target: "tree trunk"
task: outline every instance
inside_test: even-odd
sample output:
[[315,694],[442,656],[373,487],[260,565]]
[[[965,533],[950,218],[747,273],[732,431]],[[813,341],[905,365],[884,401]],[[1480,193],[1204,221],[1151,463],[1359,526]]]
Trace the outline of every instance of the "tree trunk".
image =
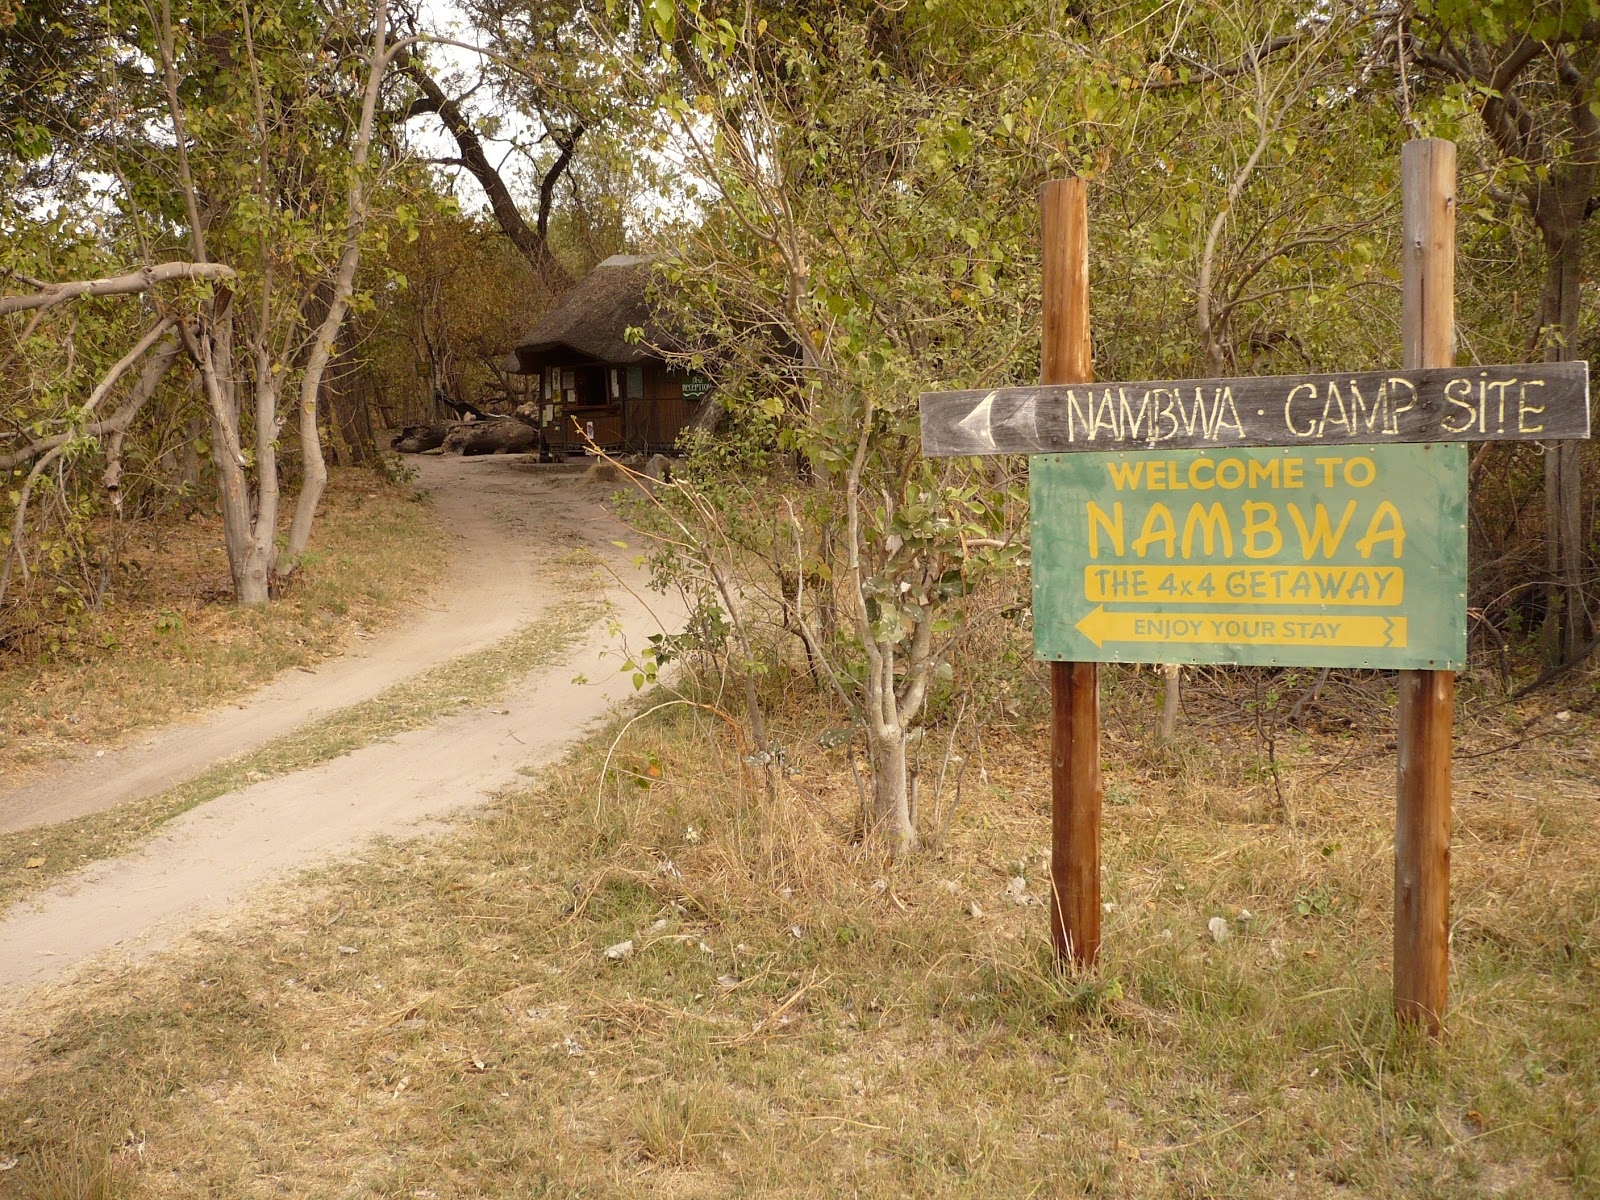
[[211,444],[231,577],[238,602],[249,606],[267,604],[276,555],[275,526],[277,506],[275,440],[275,418],[259,407],[276,396],[268,379],[265,392],[257,390],[258,454],[258,481],[271,478],[270,492],[259,481],[257,493],[252,493],[240,436],[239,388],[244,384],[237,378],[231,315],[225,314],[198,328],[180,327],[184,344],[199,371],[211,418]]
[[338,377],[325,380],[324,395],[338,439],[345,452],[343,461],[335,460],[341,465],[372,466],[380,460],[371,414],[371,385],[363,376],[354,358],[347,351],[340,359]]
[[[1583,586],[1585,548],[1579,443],[1570,441],[1548,444],[1543,462],[1547,519],[1546,533],[1547,607],[1541,634],[1542,651],[1549,666],[1568,664],[1583,652],[1587,639],[1587,615]],[[1552,211],[1540,223],[1546,230],[1546,276],[1542,308],[1545,361],[1568,361],[1574,354],[1580,315],[1582,255],[1581,216],[1569,213],[1570,206],[1557,199],[1549,205]]]
[[905,730],[900,726],[868,721],[867,731],[872,770],[874,833],[888,845],[896,858],[902,858],[914,852],[917,846],[917,835],[910,809]]
[[236,598],[239,604],[245,606],[263,606],[269,602],[270,595],[269,582],[271,574],[270,551],[258,538],[252,538],[246,548],[240,570],[234,579]]
[[197,490],[201,481],[201,460],[197,446],[205,432],[205,421],[201,416],[194,416],[186,424],[186,436],[181,455],[180,478],[182,485],[191,492]]
[[455,98],[449,97],[419,61],[407,55],[402,58],[403,69],[424,95],[411,105],[406,117],[429,111],[437,115],[458,146],[460,162],[482,186],[498,226],[548,287],[557,292],[571,286],[573,279],[550,247],[548,228],[556,186],[570,165],[577,142],[585,131],[581,124],[565,132],[549,131],[560,153],[540,180],[538,212],[533,227],[524,219],[509,186],[491,161],[471,119]]
[[291,524],[288,542],[288,551],[292,561],[298,559],[308,546],[313,526],[328,479],[328,472],[321,445],[317,399],[319,383],[302,387],[300,399],[300,418],[299,422],[303,477]]
[[388,6],[381,0],[374,5],[374,29],[361,114],[351,153],[350,177],[343,248],[333,277],[325,315],[316,327],[300,384],[298,409],[303,478],[291,521],[286,550],[288,571],[292,572],[307,548],[328,477],[318,420],[321,385],[350,305],[360,258],[360,241],[369,214],[365,177],[379,96],[387,62]]
[[231,577],[237,601],[246,606],[265,605],[268,601],[274,548],[271,536],[263,538],[256,523],[252,520],[250,488],[243,469],[229,451],[225,430],[214,420],[212,439],[219,484],[218,492]]

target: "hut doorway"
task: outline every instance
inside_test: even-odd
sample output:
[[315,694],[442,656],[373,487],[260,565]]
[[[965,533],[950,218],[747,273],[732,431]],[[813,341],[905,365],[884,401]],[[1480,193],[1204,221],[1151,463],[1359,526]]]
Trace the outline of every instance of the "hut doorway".
[[577,368],[575,408],[600,408],[608,405],[611,401],[606,388],[606,369],[601,366],[586,366]]

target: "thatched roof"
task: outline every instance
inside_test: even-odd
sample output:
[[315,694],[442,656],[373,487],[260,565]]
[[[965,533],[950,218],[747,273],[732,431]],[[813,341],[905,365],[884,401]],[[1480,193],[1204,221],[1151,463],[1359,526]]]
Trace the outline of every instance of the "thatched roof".
[[[516,345],[513,352],[520,373],[533,373],[552,358],[570,360],[573,353],[605,364],[628,365],[659,357],[648,347],[668,342],[654,317],[647,296],[653,259],[641,256],[615,255],[602,262],[569,290]],[[630,326],[644,330],[643,343],[630,343],[624,336]]]

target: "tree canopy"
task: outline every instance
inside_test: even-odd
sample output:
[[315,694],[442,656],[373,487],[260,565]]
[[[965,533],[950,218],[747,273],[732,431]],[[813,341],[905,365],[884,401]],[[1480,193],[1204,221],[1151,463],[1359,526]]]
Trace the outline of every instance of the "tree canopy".
[[[1147,378],[1377,366],[1398,359],[1397,161],[1406,137],[1446,135],[1461,145],[1459,346],[1465,358],[1587,357],[1596,326],[1589,288],[1596,176],[1600,11],[1593,3],[1218,5],[929,0],[891,7],[834,0],[732,4],[717,0],[462,0],[453,29],[429,27],[438,11],[351,0],[254,5],[247,0],[0,0],[0,333],[0,459],[12,478],[2,506],[7,576],[88,555],[111,508],[106,467],[129,453],[155,458],[179,428],[210,455],[203,482],[221,499],[239,597],[263,602],[308,545],[321,486],[327,365],[344,362],[391,421],[443,386],[476,403],[506,393],[497,367],[517,329],[601,257],[628,248],[657,255],[661,296],[687,332],[682,362],[715,378],[732,424],[716,448],[728,479],[807,481],[741,533],[844,593],[803,637],[834,693],[888,733],[912,725],[991,581],[1015,578],[1028,541],[1016,472],[930,465],[917,454],[915,396],[925,388],[1029,381],[1038,375],[1038,190],[1045,179],[1077,173],[1090,187],[1096,369]],[[1502,641],[1537,626],[1548,662],[1570,664],[1590,648],[1597,625],[1595,451],[1573,444],[1481,452],[1473,463],[1478,560],[1470,599],[1483,629]],[[287,533],[278,531],[279,494],[295,496]],[[457,198],[464,177],[487,199]]]

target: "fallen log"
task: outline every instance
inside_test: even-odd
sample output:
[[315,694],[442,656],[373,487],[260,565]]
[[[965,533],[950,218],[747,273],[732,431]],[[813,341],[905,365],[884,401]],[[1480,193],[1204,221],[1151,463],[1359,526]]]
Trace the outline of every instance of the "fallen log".
[[464,457],[500,453],[518,453],[537,448],[539,444],[539,431],[530,424],[513,418],[498,418],[474,423],[464,427],[466,432],[460,440],[460,451]]
[[404,426],[391,441],[391,448],[403,454],[422,453],[439,447],[444,444],[451,433],[459,427],[459,422],[451,422]]

